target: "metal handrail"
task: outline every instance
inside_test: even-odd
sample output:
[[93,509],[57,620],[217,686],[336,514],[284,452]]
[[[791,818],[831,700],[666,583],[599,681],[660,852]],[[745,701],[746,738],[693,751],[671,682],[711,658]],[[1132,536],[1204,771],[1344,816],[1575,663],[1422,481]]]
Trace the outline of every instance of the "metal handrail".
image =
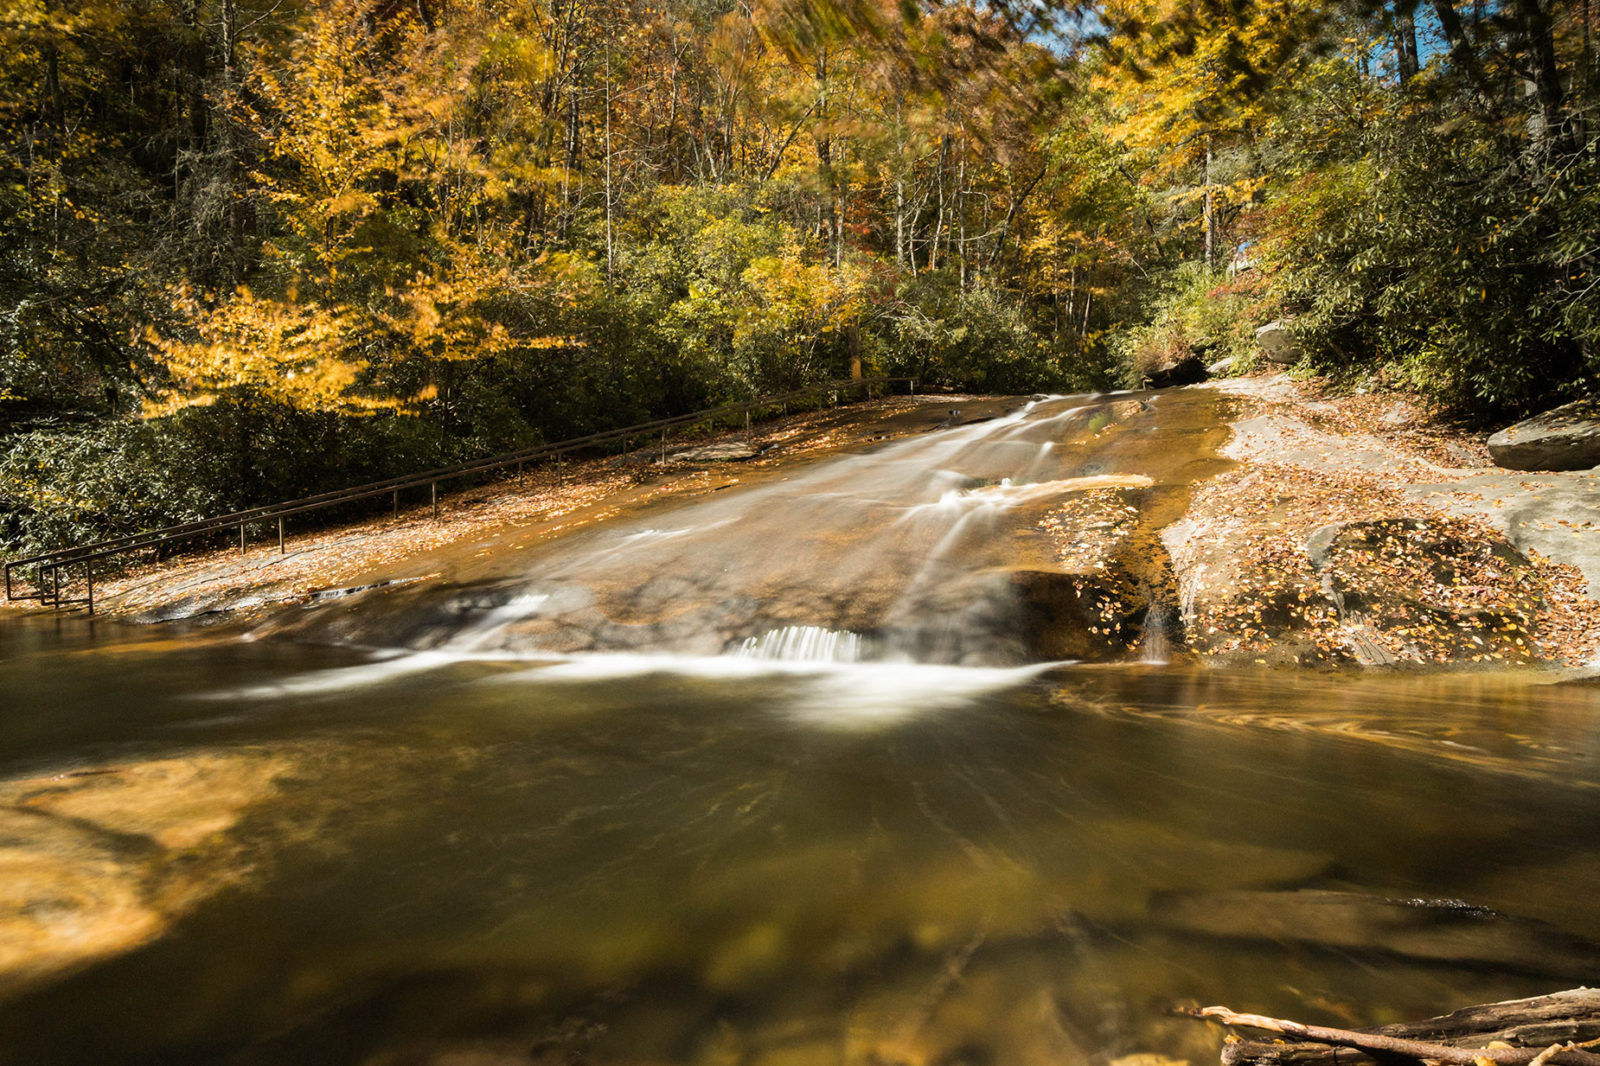
[[[93,613],[94,562],[107,557],[237,528],[242,553],[245,549],[245,525],[277,519],[279,550],[284,552],[284,517],[392,493],[397,514],[399,491],[429,484],[435,518],[438,513],[438,482],[561,455],[638,436],[660,433],[664,441],[667,430],[727,418],[797,401],[819,394],[865,387],[869,397],[874,389],[904,383],[914,394],[916,379],[901,376],[835,380],[783,393],[536,446],[448,466],[156,529],[7,561],[4,567],[6,601],[37,600],[44,606],[60,607],[83,604]],[[76,565],[85,566],[87,597],[65,597],[61,569]],[[14,591],[13,572],[29,566],[37,567],[31,591]]]

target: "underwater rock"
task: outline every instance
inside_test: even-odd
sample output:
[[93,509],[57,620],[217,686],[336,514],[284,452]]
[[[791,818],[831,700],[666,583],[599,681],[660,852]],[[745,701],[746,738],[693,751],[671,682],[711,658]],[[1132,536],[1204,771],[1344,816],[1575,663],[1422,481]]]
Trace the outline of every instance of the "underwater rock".
[[248,751],[210,754],[73,770],[61,774],[0,782],[0,996],[7,996],[156,939],[181,913],[240,877],[245,868],[234,851],[218,844],[246,810],[275,792],[275,780],[289,768],[286,759]]
[[1517,920],[1459,900],[1393,899],[1341,891],[1303,890],[1282,892],[1239,891],[1177,895],[1158,900],[1149,913],[1153,922],[1189,934],[1308,943],[1342,951],[1398,955],[1467,967],[1489,966],[1501,970],[1540,976],[1582,979],[1592,977],[1600,945],[1535,921]]

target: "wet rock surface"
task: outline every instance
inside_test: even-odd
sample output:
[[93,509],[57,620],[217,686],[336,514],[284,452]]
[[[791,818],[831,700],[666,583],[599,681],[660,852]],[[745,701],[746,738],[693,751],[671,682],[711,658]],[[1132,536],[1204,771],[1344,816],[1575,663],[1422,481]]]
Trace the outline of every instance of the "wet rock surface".
[[[549,653],[638,652],[718,656],[791,629],[847,633],[863,658],[977,666],[1009,665],[1066,658],[1121,659],[1141,639],[1152,600],[1164,599],[1170,579],[1152,529],[1181,509],[1193,481],[1226,465],[1210,454],[1224,434],[1213,396],[1170,394],[1156,404],[1141,399],[1061,399],[949,408],[952,425],[940,434],[884,445],[781,476],[582,533],[519,578],[454,589],[422,586],[369,596],[332,611],[274,620],[271,631],[313,639],[460,652],[494,650]],[[1119,508],[1117,521],[1080,521],[1103,504]],[[1173,449],[1171,435],[1198,434],[1189,448]]]

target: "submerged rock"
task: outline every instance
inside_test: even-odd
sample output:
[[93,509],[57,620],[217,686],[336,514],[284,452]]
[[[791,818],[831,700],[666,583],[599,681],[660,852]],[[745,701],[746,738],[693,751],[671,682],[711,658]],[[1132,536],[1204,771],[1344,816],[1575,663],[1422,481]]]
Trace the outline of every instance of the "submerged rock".
[[0,782],[0,998],[156,939],[183,912],[237,878],[242,867],[232,850],[218,844],[246,810],[276,791],[275,780],[288,769],[285,759],[257,753],[221,753],[77,770],[61,774]]
[[1490,454],[1499,466],[1519,470],[1583,470],[1600,466],[1600,399],[1589,399],[1565,405],[1511,426],[1491,436],[1487,443]]
[[1149,914],[1154,923],[1191,934],[1314,944],[1343,952],[1367,952],[1402,956],[1468,967],[1486,966],[1533,975],[1566,978],[1590,978],[1600,945],[1535,921],[1516,919],[1454,899],[1392,899],[1351,892],[1306,889],[1297,891],[1239,891],[1178,895],[1158,901]]

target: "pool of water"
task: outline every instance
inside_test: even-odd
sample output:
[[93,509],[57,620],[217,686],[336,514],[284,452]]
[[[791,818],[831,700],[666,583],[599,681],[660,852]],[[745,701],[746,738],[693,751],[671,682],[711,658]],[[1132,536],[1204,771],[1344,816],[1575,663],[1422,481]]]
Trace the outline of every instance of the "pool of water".
[[[1219,1034],[1166,1012],[1175,1003],[1213,1003],[1338,1025],[1375,1024],[1593,981],[1600,956],[1600,689],[1492,675],[1360,677],[1161,666],[1157,642],[1100,645],[1100,664],[1050,662],[1019,592],[1059,562],[1039,520],[1072,493],[1118,492],[1150,532],[1181,514],[1190,484],[1215,472],[1226,423],[1215,397],[1193,391],[1153,397],[1058,398],[1008,405],[1001,416],[754,477],[741,487],[631,512],[515,553],[464,547],[501,568],[274,614],[254,630],[126,626],[71,615],[0,620],[0,1064],[101,1063],[801,1066],[1147,1066],[1215,1061]],[[1159,537],[1135,538],[1130,578],[1160,584]]]
[[[130,629],[79,619],[7,621],[0,629],[0,777],[35,783],[5,801],[20,810],[49,787],[115,787],[118,810],[150,805],[146,819],[82,862],[79,895],[143,894],[159,918],[143,937],[79,955],[0,989],[0,1063],[1104,1063],[1139,1052],[1207,1062],[1217,1036],[1163,1010],[1197,1000],[1336,1024],[1372,1023],[1581,984],[1600,964],[1600,690],[1489,677],[1367,679],[1117,665],[973,669],[909,663],[521,656],[397,663],[394,653]],[[36,846],[12,831],[0,861]],[[220,829],[186,809],[233,812]],[[83,804],[54,816],[100,817]]]

